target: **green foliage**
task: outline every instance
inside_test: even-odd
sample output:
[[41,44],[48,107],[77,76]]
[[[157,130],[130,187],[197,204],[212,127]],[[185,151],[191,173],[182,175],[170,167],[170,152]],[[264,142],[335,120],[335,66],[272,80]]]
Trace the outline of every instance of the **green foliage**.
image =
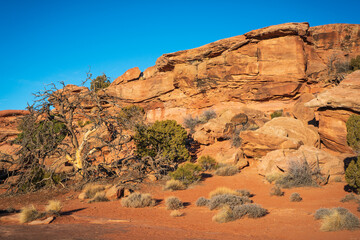
[[350,187],[351,187],[357,191],[360,191],[360,157],[358,157],[357,161],[352,160],[348,166],[345,172],[345,178]]
[[347,142],[349,146],[353,148],[356,152],[360,151],[360,115],[355,115],[355,114],[350,116],[346,123],[347,131]]
[[274,111],[271,115],[271,119],[273,119],[277,117],[282,117],[283,115],[283,110],[276,110],[278,111]]
[[[347,142],[349,146],[353,148],[355,152],[360,152],[360,115],[351,115],[347,122],[346,121],[347,133]],[[357,160],[357,161],[352,160],[348,166],[345,172],[345,178],[350,187],[354,188],[355,190],[360,191],[360,155]]]
[[164,121],[157,121],[153,124],[149,126],[139,125],[136,129],[136,133],[134,139],[136,146],[136,151],[139,157],[149,156],[154,158],[159,155],[167,159],[171,162],[180,162],[190,160],[190,156],[188,151],[186,148],[186,141],[187,135],[186,131],[182,126],[178,124],[173,120],[166,120]]
[[204,170],[209,170],[216,169],[216,168],[218,164],[215,159],[210,156],[202,156],[198,159],[198,163],[202,168]]
[[104,73],[103,75],[99,76],[92,80],[91,79],[90,88],[91,90],[96,92],[97,91],[101,89],[107,88],[110,84],[110,82],[108,78]]
[[32,168],[30,173],[29,174],[21,183],[19,187],[19,191],[21,192],[25,192],[37,190],[44,187],[58,184],[62,181],[63,181],[65,177],[61,174],[57,174],[47,170],[41,167],[37,166]]
[[192,183],[200,180],[201,178],[200,172],[202,169],[199,165],[189,162],[188,162],[178,167],[178,169],[177,170],[171,173],[170,174],[170,175],[173,179],[182,181],[184,184],[188,185]]
[[360,55],[358,55],[358,56],[352,59],[351,58],[350,65],[350,69],[353,71],[360,70]]
[[120,124],[126,129],[132,129],[137,126],[143,123],[145,112],[144,108],[141,107],[136,105],[128,105],[130,106],[122,107],[120,113],[119,111],[118,117],[120,120]]

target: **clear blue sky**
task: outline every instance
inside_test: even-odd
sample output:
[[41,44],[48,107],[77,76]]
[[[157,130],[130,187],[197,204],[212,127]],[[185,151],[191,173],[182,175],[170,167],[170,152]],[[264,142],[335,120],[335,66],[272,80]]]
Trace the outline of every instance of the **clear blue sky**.
[[0,0],[0,110],[9,109],[24,109],[32,100],[32,93],[44,88],[47,83],[61,81],[79,85],[85,77],[90,65],[94,76],[105,73],[113,80],[128,69],[137,66],[142,70],[155,64],[156,59],[163,54],[197,47],[217,40],[242,34],[254,29],[287,22],[309,22],[311,26],[335,23],[360,23],[360,0],[344,1],[231,1],[226,0],[188,1],[135,1],[48,0],[30,0],[26,1],[14,0]]

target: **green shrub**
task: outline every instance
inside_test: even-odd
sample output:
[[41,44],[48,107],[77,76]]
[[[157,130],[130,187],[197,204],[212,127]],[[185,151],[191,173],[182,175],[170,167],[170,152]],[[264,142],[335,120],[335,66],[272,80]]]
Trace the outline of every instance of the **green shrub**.
[[283,115],[283,110],[278,110],[274,111],[270,116],[271,116],[271,120],[272,119],[279,117],[282,117]]
[[168,197],[165,201],[165,204],[168,210],[177,210],[183,208],[183,204],[181,200],[178,198],[174,196],[170,196],[172,197]]
[[352,148],[355,150],[353,151],[359,152],[360,150],[360,115],[351,115],[349,119],[348,119],[346,123],[347,131],[347,137],[346,135],[348,145]]
[[215,159],[209,156],[202,156],[198,159],[197,163],[201,166],[203,170],[211,170],[216,168],[217,167],[217,163]]
[[[347,142],[349,146],[353,148],[355,152],[359,153],[360,151],[360,115],[351,115],[347,122],[346,121],[347,133]],[[360,155],[357,160],[358,161],[352,160],[345,171],[345,178],[350,187],[351,187],[357,191],[359,191],[360,189]]]
[[166,120],[164,121],[157,121],[153,124],[149,126],[137,126],[135,135],[134,139],[136,146],[136,152],[140,157],[149,156],[155,158],[158,154],[170,161],[168,162],[180,162],[190,160],[190,156],[186,146],[187,132],[182,126],[178,124],[173,120]]
[[230,221],[234,221],[243,217],[246,215],[250,218],[259,218],[265,216],[268,212],[267,210],[256,204],[242,204],[244,205],[240,205],[233,207],[235,208],[231,208],[227,206],[223,207],[213,218],[212,220],[221,223],[229,222]]
[[101,89],[107,88],[110,84],[110,82],[108,78],[104,73],[103,75],[99,76],[98,75],[95,79],[91,80],[90,87],[91,90],[96,92],[97,91]]
[[182,182],[186,185],[188,185],[195,182],[200,180],[201,179],[201,175],[200,173],[202,169],[199,165],[189,162],[186,163],[178,167],[177,170],[171,173],[170,174],[170,175],[173,179],[178,180]]
[[344,197],[344,198],[339,201],[344,202],[349,202],[353,201],[359,203],[360,203],[360,196],[358,196],[352,193],[348,194]]
[[184,127],[190,130],[190,134],[193,134],[195,131],[195,127],[200,124],[204,124],[208,122],[211,119],[216,118],[217,115],[216,114],[214,110],[210,109],[203,112],[200,116],[201,117],[195,116],[197,117],[193,117],[190,115],[184,118]]
[[350,69],[353,71],[360,70],[360,55],[358,55],[358,56],[352,59],[351,58],[350,65]]

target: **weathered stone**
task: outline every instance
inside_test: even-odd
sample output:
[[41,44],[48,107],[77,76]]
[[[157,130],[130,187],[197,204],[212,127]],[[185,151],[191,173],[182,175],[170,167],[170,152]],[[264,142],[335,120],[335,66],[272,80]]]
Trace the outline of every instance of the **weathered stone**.
[[49,224],[55,219],[53,218],[55,217],[51,216],[45,219],[41,219],[32,221],[33,222],[28,223],[28,225],[38,225]]
[[112,82],[110,86],[115,86],[121,84],[119,83],[123,83],[135,80],[140,78],[141,72],[138,67],[135,67],[128,70],[122,75],[117,78]]
[[305,93],[298,99],[294,105],[291,110],[292,115],[297,119],[301,120],[305,123],[307,123],[315,119],[315,114],[314,109],[313,109],[304,105],[307,101],[308,102],[314,98],[313,94],[307,93]]
[[115,185],[107,189],[105,193],[105,197],[110,200],[112,200],[119,199],[121,197],[121,193],[125,190],[123,189],[125,188],[121,187]]

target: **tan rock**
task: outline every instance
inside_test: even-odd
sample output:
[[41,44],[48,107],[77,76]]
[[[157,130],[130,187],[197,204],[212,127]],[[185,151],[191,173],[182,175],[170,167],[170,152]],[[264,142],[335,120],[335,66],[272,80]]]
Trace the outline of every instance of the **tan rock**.
[[342,152],[347,152],[351,153],[352,149],[347,144],[346,137],[347,131],[346,126],[346,122],[352,114],[360,112],[360,71],[356,71],[349,75],[337,86],[321,93],[314,99],[305,104],[306,107],[319,108],[317,112],[319,124],[319,133],[322,141],[326,147],[332,150]]
[[284,117],[278,117],[280,118],[275,118],[266,123],[262,127],[255,131],[245,131],[240,133],[240,137],[242,140],[241,148],[246,156],[257,158],[261,157],[272,151],[279,149],[298,149],[302,145],[306,145],[318,147],[320,146],[319,136],[316,131],[316,130],[308,127],[301,121],[296,119]]
[[27,224],[30,225],[38,225],[49,224],[55,219],[53,218],[55,217],[51,216],[45,219],[39,220],[41,219],[33,221]]
[[107,189],[105,193],[105,197],[110,200],[115,200],[120,198],[121,197],[121,193],[125,190],[123,189],[125,188],[121,187],[115,185]]
[[306,35],[309,28],[309,24],[307,23],[286,23],[284,24],[276,25],[256,30],[251,31],[245,34],[244,34],[247,38],[264,39],[280,37],[290,35],[295,35],[304,36]]
[[321,175],[325,177],[326,179],[330,176],[339,176],[344,174],[344,166],[343,159],[334,156],[320,149],[314,147],[302,145],[299,149],[295,150],[287,149],[280,149],[270,152],[265,156],[260,159],[257,166],[259,174],[264,176],[278,173],[281,174],[288,171],[290,161],[297,161],[302,162],[306,160],[313,171],[319,166]]
[[313,96],[313,94],[307,93],[305,93],[298,99],[294,105],[291,110],[292,115],[297,119],[301,120],[305,123],[307,123],[310,121],[315,119],[315,114],[314,109],[311,108],[304,105],[307,101],[308,102],[316,97]]
[[115,86],[120,84],[120,83],[132,81],[140,78],[141,72],[138,67],[135,67],[128,70],[122,75],[117,78],[112,82],[110,86]]

